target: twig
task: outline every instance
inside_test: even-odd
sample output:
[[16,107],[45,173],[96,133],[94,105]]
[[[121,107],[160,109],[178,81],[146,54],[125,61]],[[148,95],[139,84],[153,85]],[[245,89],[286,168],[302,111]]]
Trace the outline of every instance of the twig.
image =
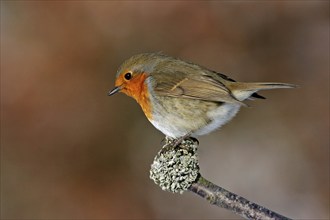
[[225,208],[247,219],[278,220],[289,220],[289,218],[283,216],[266,208],[252,202],[251,202],[244,198],[237,195],[218,186],[207,180],[200,175],[196,182],[191,185],[188,189],[209,201],[212,204],[220,207]]
[[203,178],[199,172],[199,167],[197,153],[198,140],[190,138],[184,140],[177,146],[175,140],[167,139],[165,140],[165,144],[159,153],[155,157],[150,170],[150,178],[164,190],[176,193],[182,193],[188,190],[199,195],[209,201],[210,203],[229,210],[247,219],[256,220],[289,220],[289,218],[285,217],[266,208],[249,201],[246,199],[220,187]]

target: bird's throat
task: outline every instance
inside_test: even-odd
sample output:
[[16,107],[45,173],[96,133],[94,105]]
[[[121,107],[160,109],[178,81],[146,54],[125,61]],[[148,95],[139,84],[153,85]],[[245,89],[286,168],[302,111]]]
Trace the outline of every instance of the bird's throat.
[[146,78],[148,77],[146,73],[142,73],[133,78],[132,81],[127,85],[127,89],[123,91],[123,92],[129,96],[130,96],[136,100],[141,107],[146,116],[149,120],[152,119],[151,109],[150,96],[148,89],[148,86],[146,82]]

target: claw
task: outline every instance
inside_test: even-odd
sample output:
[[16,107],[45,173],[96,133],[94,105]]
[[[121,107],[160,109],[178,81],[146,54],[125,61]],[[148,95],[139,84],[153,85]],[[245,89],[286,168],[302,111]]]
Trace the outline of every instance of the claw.
[[178,138],[179,139],[176,139],[173,146],[174,148],[181,144],[183,140],[187,139],[189,137],[190,139],[191,137],[190,138],[191,133],[190,131],[188,134],[187,132],[187,134],[183,136]]

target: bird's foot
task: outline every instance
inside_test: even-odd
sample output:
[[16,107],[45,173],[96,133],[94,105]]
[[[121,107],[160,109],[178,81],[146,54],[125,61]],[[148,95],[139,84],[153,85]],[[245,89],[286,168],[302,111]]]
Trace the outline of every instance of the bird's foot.
[[192,141],[197,142],[198,145],[199,143],[199,141],[195,138],[191,136],[190,137],[191,133],[191,132],[185,135],[175,139],[176,138],[173,138],[166,136],[164,140],[163,138],[163,142],[164,142],[169,145],[170,145],[174,148],[178,147],[183,141],[187,139],[191,139]]

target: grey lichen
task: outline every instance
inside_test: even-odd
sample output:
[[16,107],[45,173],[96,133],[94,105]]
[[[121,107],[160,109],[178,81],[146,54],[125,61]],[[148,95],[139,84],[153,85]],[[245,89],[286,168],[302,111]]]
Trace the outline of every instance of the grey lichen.
[[184,140],[179,144],[175,147],[175,140],[167,138],[165,140],[165,144],[161,150],[156,156],[151,166],[150,173],[150,178],[165,191],[169,191],[175,193],[182,193],[188,189],[197,178],[199,174],[199,166],[198,162],[197,151],[198,141],[194,139],[190,138]]
[[173,193],[182,193],[187,190],[197,194],[210,202],[212,204],[227,209],[244,218],[254,220],[264,219],[275,220],[291,220],[286,217],[248,200],[225,189],[205,179],[199,172],[197,153],[198,140],[190,138],[184,140],[177,145],[175,140],[169,139],[167,138],[163,147],[154,159],[150,172],[150,178],[165,191],[169,191]]

